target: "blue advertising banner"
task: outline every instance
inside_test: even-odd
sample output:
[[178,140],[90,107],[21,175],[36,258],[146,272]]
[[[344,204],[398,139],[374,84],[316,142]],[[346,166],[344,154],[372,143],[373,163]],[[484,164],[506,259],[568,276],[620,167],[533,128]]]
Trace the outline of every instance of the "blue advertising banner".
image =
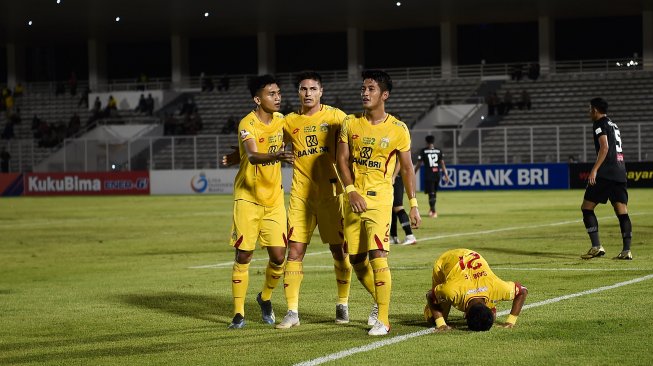
[[446,166],[450,179],[448,183],[441,178],[440,189],[447,190],[498,190],[521,189],[569,189],[569,169],[567,163],[552,163],[550,164],[506,164],[478,165],[456,165]]

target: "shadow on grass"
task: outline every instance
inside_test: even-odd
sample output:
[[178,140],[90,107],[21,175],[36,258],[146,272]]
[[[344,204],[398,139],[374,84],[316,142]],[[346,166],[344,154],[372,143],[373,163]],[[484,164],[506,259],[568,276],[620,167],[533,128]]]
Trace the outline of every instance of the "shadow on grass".
[[229,315],[232,311],[232,301],[231,297],[227,298],[218,295],[212,296],[171,292],[164,292],[152,294],[129,294],[118,296],[118,299],[122,302],[132,306],[159,311],[184,317],[188,317],[213,322],[224,322],[224,319],[219,319],[218,315]]

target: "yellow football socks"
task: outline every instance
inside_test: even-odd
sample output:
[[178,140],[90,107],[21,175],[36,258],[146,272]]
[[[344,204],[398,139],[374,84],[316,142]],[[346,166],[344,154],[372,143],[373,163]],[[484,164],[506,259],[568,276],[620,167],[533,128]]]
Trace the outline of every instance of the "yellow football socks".
[[244,316],[245,315],[244,308],[245,299],[249,281],[249,263],[245,264],[234,262],[232,270],[232,290],[234,305],[234,315],[238,313]]
[[303,263],[298,261],[287,261],[286,263],[284,277],[284,291],[287,303],[288,309],[297,312],[298,310],[299,294],[302,280],[304,276],[303,267]]
[[268,264],[266,270],[265,282],[264,282],[262,291],[261,292],[261,299],[264,301],[271,300],[272,292],[276,287],[279,281],[282,277],[284,272],[285,262],[279,265],[276,264],[268,260]]
[[358,279],[372,296],[376,303],[376,296],[374,282],[374,275],[369,260],[365,258],[365,261],[354,264],[353,263],[353,267]]
[[379,309],[378,320],[382,322],[387,326],[389,326],[389,308],[391,292],[391,273],[388,264],[387,258],[376,258],[370,261],[373,269],[377,304]]
[[337,288],[338,298],[337,304],[348,304],[348,299],[350,291],[350,284],[352,267],[350,263],[348,258],[344,258],[346,259],[340,260],[334,259],[334,267],[337,284]]

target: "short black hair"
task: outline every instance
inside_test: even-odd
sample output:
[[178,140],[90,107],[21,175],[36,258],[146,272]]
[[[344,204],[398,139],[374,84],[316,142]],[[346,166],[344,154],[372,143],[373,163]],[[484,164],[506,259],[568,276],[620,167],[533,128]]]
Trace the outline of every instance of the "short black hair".
[[390,76],[385,72],[381,70],[364,70],[362,73],[363,80],[367,79],[371,79],[377,82],[382,92],[385,91],[391,92],[392,88],[392,80]]
[[433,144],[435,140],[434,136],[432,135],[427,135],[425,139],[426,143],[431,144]]
[[471,331],[485,331],[489,330],[492,326],[494,321],[494,315],[491,309],[483,303],[474,303],[468,310],[466,315],[466,319],[468,327]]
[[606,114],[608,109],[608,105],[607,101],[602,98],[597,98],[590,99],[590,105],[596,109],[599,113]]
[[266,86],[272,84],[278,84],[277,80],[271,75],[267,74],[266,75],[262,75],[251,78],[248,82],[248,88],[250,91],[252,97],[256,96],[257,93]]
[[298,89],[300,85],[300,83],[304,80],[312,80],[317,81],[322,87],[322,78],[320,74],[314,71],[306,71],[297,75],[296,81],[296,85]]

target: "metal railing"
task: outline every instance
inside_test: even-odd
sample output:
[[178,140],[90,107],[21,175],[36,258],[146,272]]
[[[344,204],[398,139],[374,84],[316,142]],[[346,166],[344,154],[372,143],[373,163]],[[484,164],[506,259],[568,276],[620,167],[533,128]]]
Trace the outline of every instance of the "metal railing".
[[[120,143],[108,141],[84,139],[68,139],[58,153],[59,159],[48,158],[49,163],[42,162],[54,151],[38,147],[35,140],[10,140],[5,146],[12,156],[10,172],[49,171],[85,171],[211,169],[220,168],[219,163],[222,155],[232,151],[231,146],[237,145],[237,135],[198,135],[194,136],[167,136],[142,138]],[[566,162],[571,159],[581,162],[593,162],[596,156],[591,132],[591,124],[540,126],[519,126],[469,129],[420,129],[411,131],[414,154],[422,147],[425,135],[436,136],[436,143],[445,153],[445,161],[450,164],[527,163]],[[653,125],[653,121],[649,123],[619,123],[626,161],[653,161]],[[461,135],[467,136],[462,142],[456,143]]]

